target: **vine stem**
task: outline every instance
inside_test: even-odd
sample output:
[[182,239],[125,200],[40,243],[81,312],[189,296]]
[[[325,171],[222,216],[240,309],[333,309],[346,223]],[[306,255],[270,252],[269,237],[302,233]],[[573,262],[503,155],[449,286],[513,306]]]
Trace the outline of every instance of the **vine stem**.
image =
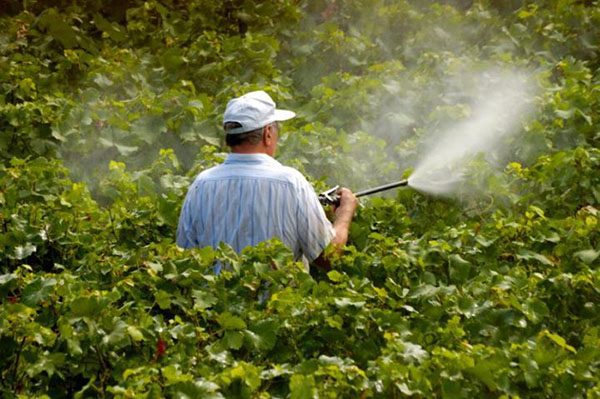
[[104,357],[103,357],[101,352],[97,345],[94,345],[94,348],[98,357],[100,364],[101,368],[101,372],[99,374],[99,378],[100,386],[97,390],[100,396],[100,398],[104,398],[105,397],[105,393],[104,389],[106,372],[108,371],[108,366],[105,361]]
[[111,228],[112,232],[116,242],[118,243],[118,237],[115,230],[112,214],[111,210],[107,207]]
[[102,372],[106,371],[107,370],[107,366],[101,353],[99,349],[95,344],[94,347],[94,348],[98,357],[100,364],[102,368]]
[[5,387],[5,383],[4,379],[3,374],[4,373],[0,372],[0,385],[3,387]]
[[18,367],[20,360],[20,356],[24,346],[25,345],[26,337],[22,337],[20,345],[17,354],[13,371],[13,377],[12,375],[13,383],[13,390],[16,390],[18,381],[17,380],[17,375]]

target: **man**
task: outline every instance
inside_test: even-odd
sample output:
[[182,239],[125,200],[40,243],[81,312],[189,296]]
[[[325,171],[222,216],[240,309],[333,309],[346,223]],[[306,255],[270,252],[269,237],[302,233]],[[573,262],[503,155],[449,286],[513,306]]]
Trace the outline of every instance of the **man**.
[[224,124],[227,145],[231,147],[231,152],[223,163],[200,173],[190,187],[181,212],[177,234],[177,244],[184,248],[211,246],[215,249],[221,241],[227,243],[238,253],[244,248],[277,237],[292,250],[295,260],[301,260],[307,265],[313,261],[324,266],[328,264],[324,256],[324,250],[331,243],[338,252],[347,241],[350,223],[357,207],[357,200],[350,190],[344,188],[339,191],[340,205],[334,210],[335,218],[333,224],[327,219],[312,187],[298,170],[282,165],[273,158],[277,147],[279,128],[278,122],[294,118],[295,112],[277,109],[271,97],[263,91],[254,91],[229,101],[224,114]]

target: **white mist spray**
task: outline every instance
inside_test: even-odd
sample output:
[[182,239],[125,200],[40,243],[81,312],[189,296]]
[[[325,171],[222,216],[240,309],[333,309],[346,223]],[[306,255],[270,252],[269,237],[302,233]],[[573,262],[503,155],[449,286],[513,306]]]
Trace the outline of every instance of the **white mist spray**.
[[472,105],[470,117],[434,136],[427,147],[426,153],[419,162],[409,180],[409,185],[417,190],[437,195],[449,196],[456,193],[460,186],[467,165],[475,155],[483,153],[488,159],[492,154],[497,157],[504,154],[507,148],[506,139],[518,133],[525,118],[531,113],[534,93],[530,79],[523,73],[489,72],[482,76],[486,84],[475,97],[479,101]]

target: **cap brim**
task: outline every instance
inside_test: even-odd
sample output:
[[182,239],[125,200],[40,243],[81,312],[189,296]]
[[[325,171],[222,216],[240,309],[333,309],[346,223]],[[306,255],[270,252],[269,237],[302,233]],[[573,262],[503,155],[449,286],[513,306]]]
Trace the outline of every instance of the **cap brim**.
[[283,121],[291,119],[295,117],[296,113],[292,111],[286,110],[276,109],[274,113],[274,115],[273,119],[276,121]]

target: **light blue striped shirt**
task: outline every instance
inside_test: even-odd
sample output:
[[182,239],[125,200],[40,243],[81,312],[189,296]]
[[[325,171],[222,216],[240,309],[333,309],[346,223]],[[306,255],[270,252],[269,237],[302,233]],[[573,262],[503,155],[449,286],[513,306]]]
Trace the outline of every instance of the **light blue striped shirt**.
[[314,190],[301,173],[292,168],[284,166],[267,154],[244,154],[230,153],[223,163],[200,173],[190,187],[180,215],[177,233],[177,244],[184,248],[211,246],[215,249],[221,241],[227,243],[238,253],[244,248],[277,237],[292,250],[295,259],[312,261],[319,256],[335,235],[331,222],[327,218]]

